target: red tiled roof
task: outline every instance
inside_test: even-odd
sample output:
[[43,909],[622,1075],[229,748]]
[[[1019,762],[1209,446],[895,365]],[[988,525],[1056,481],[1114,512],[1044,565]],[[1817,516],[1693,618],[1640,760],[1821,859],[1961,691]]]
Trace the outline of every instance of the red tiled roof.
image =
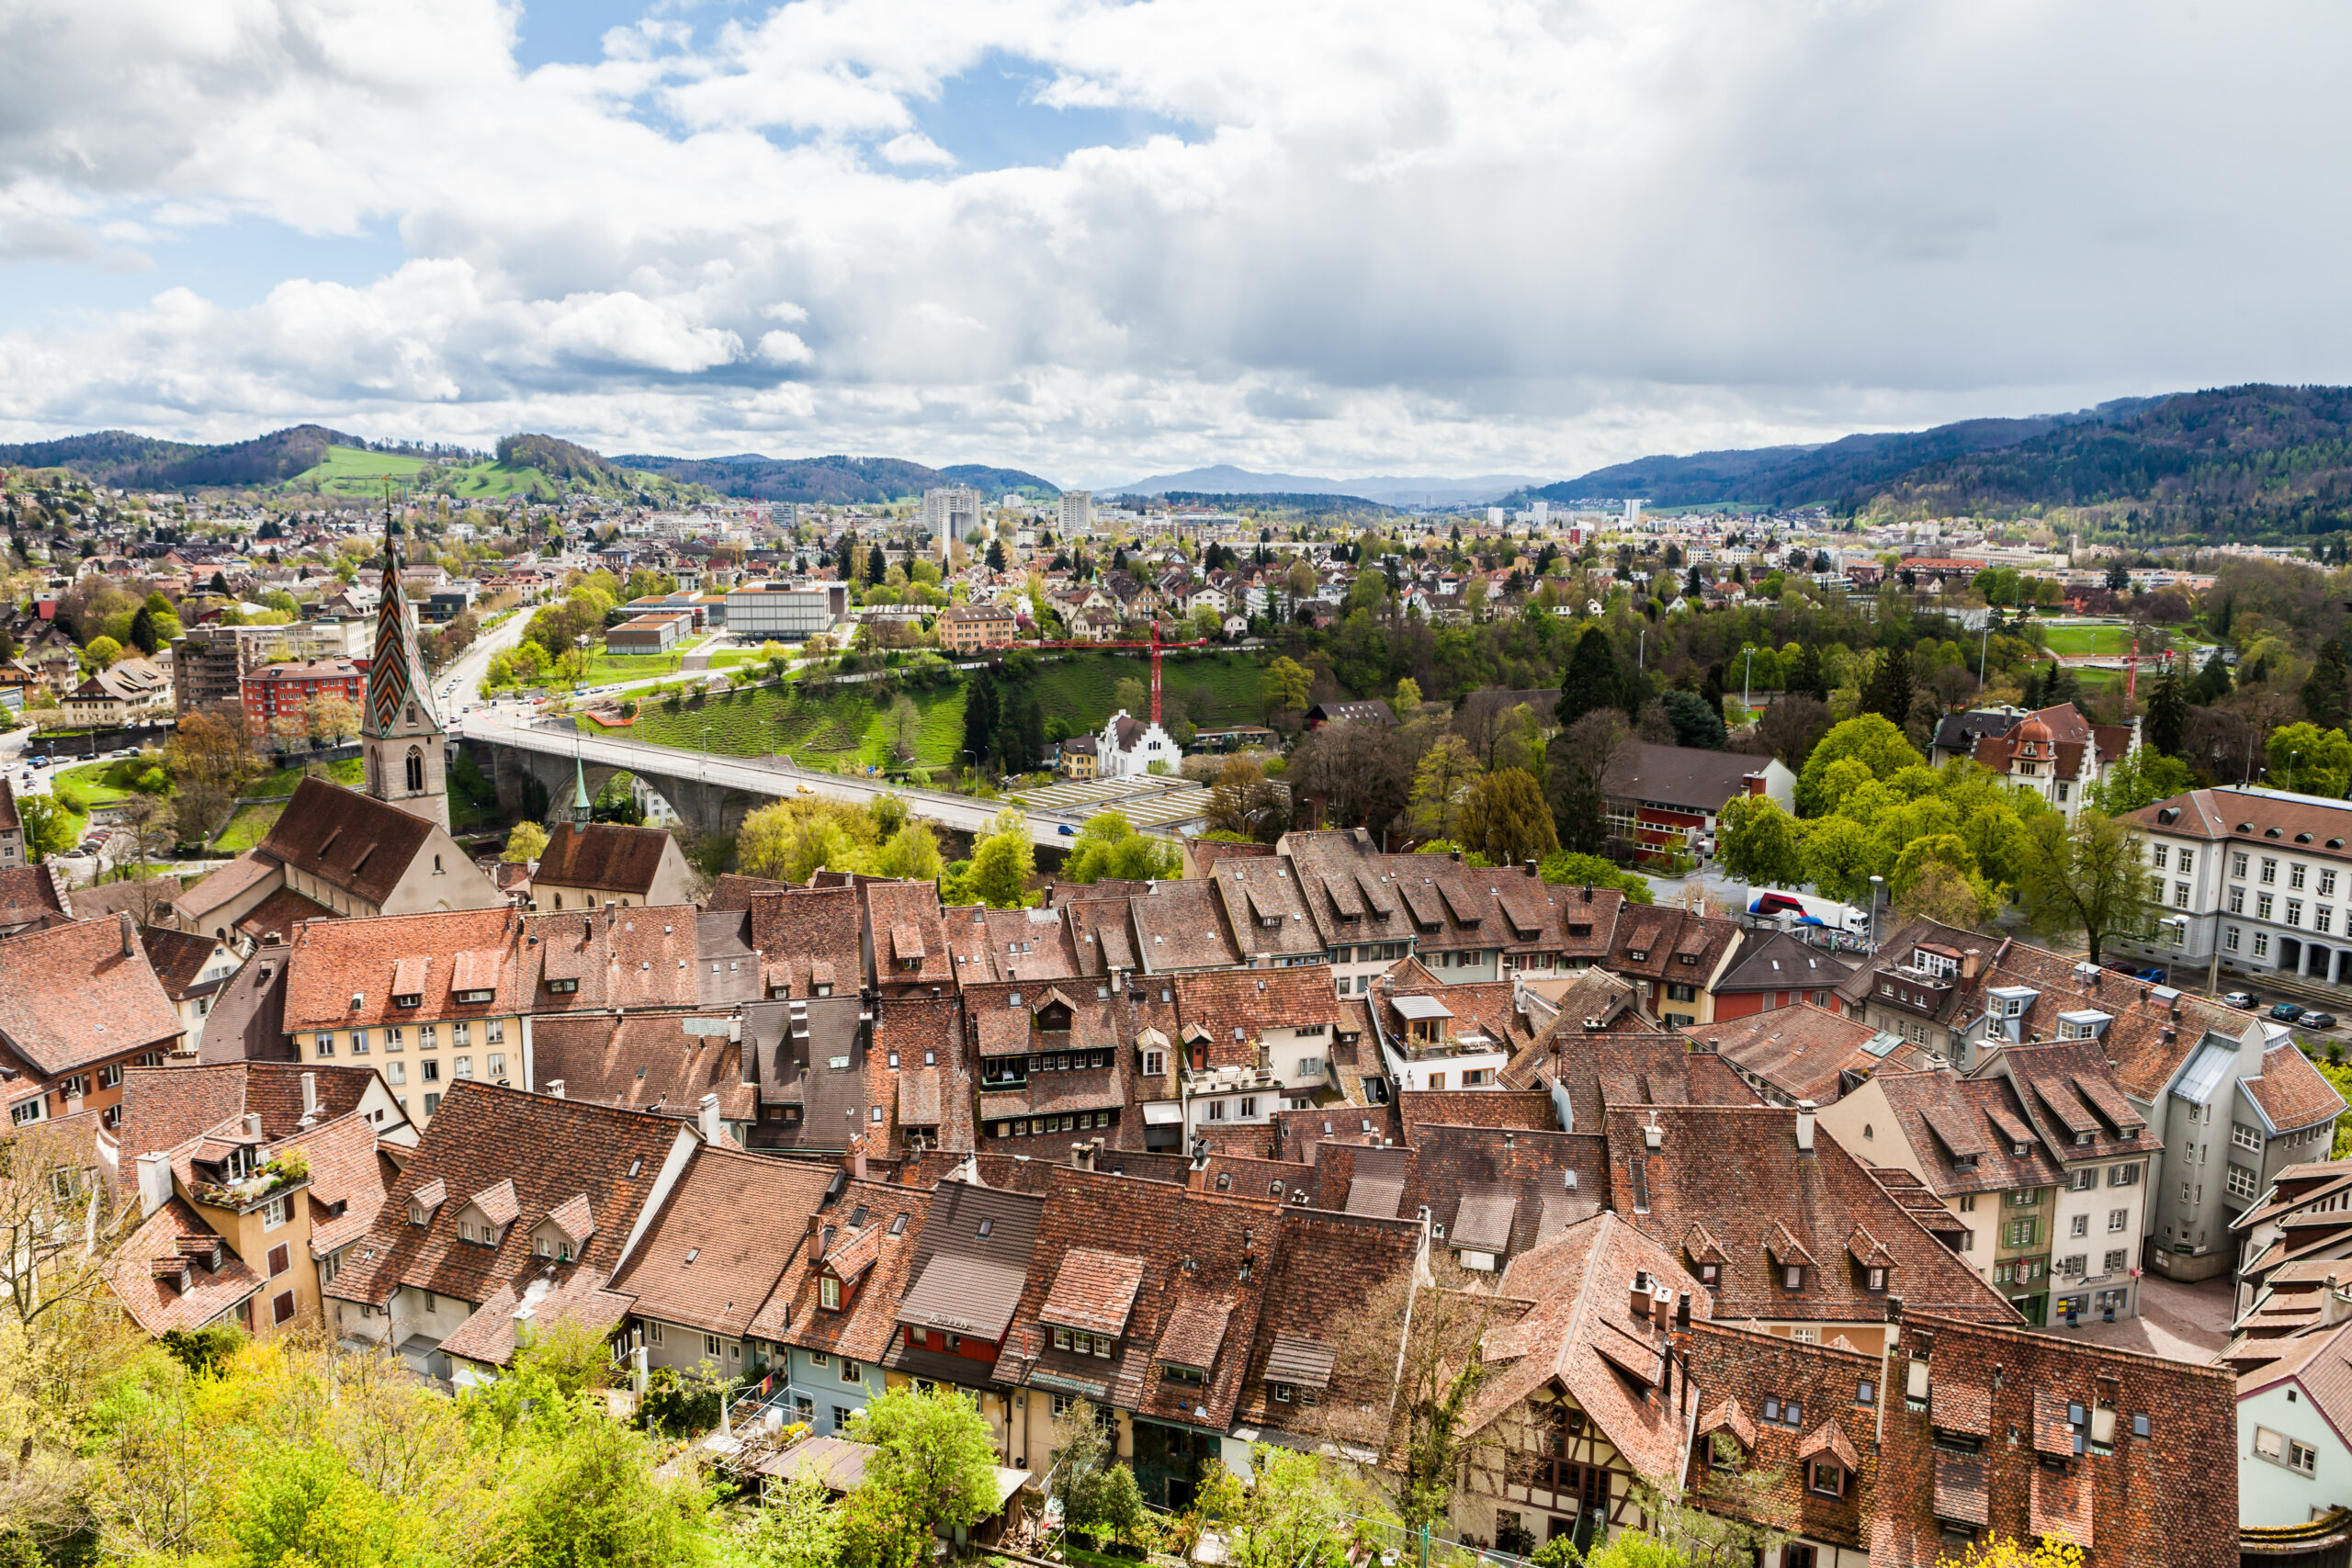
[[41,1075],[54,1077],[130,1053],[175,1044],[183,1032],[178,1014],[161,986],[134,931],[127,943],[120,920],[89,920],[21,933],[0,942],[0,1040]]

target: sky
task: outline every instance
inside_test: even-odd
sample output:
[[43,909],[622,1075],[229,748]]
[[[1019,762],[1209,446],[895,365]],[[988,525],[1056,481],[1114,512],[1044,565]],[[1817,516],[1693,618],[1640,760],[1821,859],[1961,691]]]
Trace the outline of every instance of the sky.
[[611,453],[864,455],[1002,465],[1091,486],[1215,462],[1307,475],[1573,473],[1648,454],[1808,440],[2243,381],[2352,381],[2352,295],[2338,281],[2352,220],[2338,82],[2352,12],[2330,5],[1900,0],[0,0],[0,441],[107,428],[217,442],[311,420],[369,436],[488,445],[515,430],[548,431]]

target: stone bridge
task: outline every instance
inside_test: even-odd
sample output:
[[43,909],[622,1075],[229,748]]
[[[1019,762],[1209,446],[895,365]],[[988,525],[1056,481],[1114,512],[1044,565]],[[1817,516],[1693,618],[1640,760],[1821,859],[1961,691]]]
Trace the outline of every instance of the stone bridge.
[[[801,769],[787,759],[720,756],[573,731],[565,720],[538,724],[479,710],[464,717],[461,734],[472,747],[490,753],[500,807],[512,816],[559,817],[570,805],[577,766],[593,798],[617,772],[630,773],[661,795],[679,817],[699,833],[723,836],[734,833],[746,814],[775,799],[811,795],[862,806],[883,795],[896,795],[918,818],[967,835],[987,831],[1002,804],[867,779]],[[1046,846],[1067,846],[1069,829],[1083,822],[1084,810],[1025,812],[1034,842]]]

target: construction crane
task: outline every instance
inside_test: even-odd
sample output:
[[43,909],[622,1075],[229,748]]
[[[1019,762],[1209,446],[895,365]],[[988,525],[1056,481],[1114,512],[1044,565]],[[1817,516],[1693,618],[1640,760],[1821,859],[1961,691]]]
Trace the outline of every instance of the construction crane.
[[1153,634],[1149,641],[1121,641],[1090,642],[1073,641],[1012,644],[1012,649],[1096,650],[1122,649],[1149,649],[1150,723],[1157,725],[1161,721],[1161,653],[1164,649],[1187,649],[1206,646],[1207,639],[1200,638],[1181,642],[1162,642],[1159,636],[1159,620],[1155,617],[1152,623]]

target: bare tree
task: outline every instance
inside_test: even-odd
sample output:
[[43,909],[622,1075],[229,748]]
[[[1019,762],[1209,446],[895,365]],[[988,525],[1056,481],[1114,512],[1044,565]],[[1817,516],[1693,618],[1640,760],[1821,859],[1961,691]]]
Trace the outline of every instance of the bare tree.
[[1789,694],[1770,705],[1758,724],[1758,731],[1776,758],[1792,770],[1800,769],[1815,744],[1832,727],[1833,719],[1826,705],[1810,696]]

